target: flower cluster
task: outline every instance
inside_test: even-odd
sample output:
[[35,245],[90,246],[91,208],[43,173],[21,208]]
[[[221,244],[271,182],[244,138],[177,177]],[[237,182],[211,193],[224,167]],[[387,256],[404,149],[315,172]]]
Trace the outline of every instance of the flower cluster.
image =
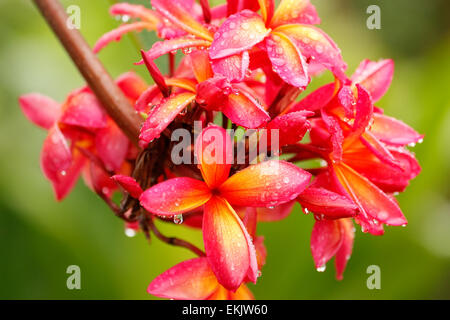
[[[276,9],[274,0],[232,0],[211,9],[207,0],[151,0],[152,9],[126,3],[111,6],[111,14],[123,16],[125,23],[101,37],[94,47],[94,53],[131,31],[156,31],[161,40],[142,53],[142,60],[135,64],[145,64],[155,83],[149,86],[132,72],[118,78],[117,84],[143,117],[138,146],[133,146],[117,126],[105,113],[93,93],[87,87],[73,91],[62,105],[35,93],[19,98],[23,111],[31,121],[49,131],[41,156],[42,170],[52,184],[58,199],[62,199],[70,190],[81,173],[89,186],[115,209],[112,193],[119,189],[124,196],[117,213],[133,229],[153,232],[162,239],[153,222],[172,220],[202,230],[205,251],[194,250],[200,257],[182,262],[158,276],[148,287],[148,292],[159,297],[175,299],[253,299],[246,283],[257,281],[266,258],[264,238],[256,234],[257,222],[281,220],[289,215],[295,203],[299,203],[305,213],[312,212],[315,222],[311,237],[311,250],[316,269],[323,272],[328,261],[335,257],[336,277],[340,280],[352,251],[356,222],[363,231],[375,235],[383,234],[385,226],[403,226],[408,223],[395,198],[421,170],[419,164],[407,147],[422,141],[423,137],[401,121],[385,115],[375,104],[386,92],[392,80],[394,65],[392,60],[363,60],[351,78],[346,75],[346,64],[336,43],[316,25],[320,23],[315,7],[307,0],[282,0]],[[193,137],[182,150],[190,161],[181,164],[173,161],[175,133],[181,129],[191,133]],[[296,99],[308,86],[313,78],[328,69],[336,81],[319,88],[302,99]],[[153,61],[168,54],[170,67],[169,75],[163,75]],[[230,128],[246,129],[244,137],[230,134]],[[175,54],[180,49],[184,55],[175,67]],[[244,161],[236,161],[238,149],[244,152]]]

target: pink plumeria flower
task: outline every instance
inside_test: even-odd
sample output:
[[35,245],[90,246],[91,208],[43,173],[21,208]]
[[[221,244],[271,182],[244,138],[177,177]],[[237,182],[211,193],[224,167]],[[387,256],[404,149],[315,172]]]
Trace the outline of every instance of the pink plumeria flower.
[[318,65],[330,69],[338,78],[344,78],[344,72],[346,65],[343,61],[339,49],[332,39],[321,30],[311,25],[320,22],[315,9],[308,0],[283,0],[275,11],[273,0],[258,1],[261,8],[261,15],[249,10],[242,10],[230,16],[226,20],[214,34],[214,39],[209,51],[215,73],[224,75],[231,80],[241,81],[243,79],[235,76],[237,68],[241,69],[249,66],[251,55],[255,49],[260,48],[267,53],[274,71],[286,82],[295,87],[305,88],[310,81],[308,73],[310,69],[317,69]]
[[[232,146],[231,140],[224,129],[216,126],[210,126],[203,130],[196,143],[196,153],[200,163],[200,168],[204,182],[186,177],[171,179],[158,184],[145,191],[140,197],[141,205],[147,210],[157,215],[164,216],[172,216],[184,213],[203,205],[204,209],[202,226],[205,249],[211,267],[221,285],[230,290],[236,290],[247,276],[253,283],[257,279],[257,263],[255,249],[250,236],[232,206],[266,207],[279,205],[291,201],[301,193],[307,185],[310,179],[310,174],[299,168],[287,162],[273,160],[250,166],[228,178],[231,167],[230,154]],[[215,152],[214,157],[211,150]]]

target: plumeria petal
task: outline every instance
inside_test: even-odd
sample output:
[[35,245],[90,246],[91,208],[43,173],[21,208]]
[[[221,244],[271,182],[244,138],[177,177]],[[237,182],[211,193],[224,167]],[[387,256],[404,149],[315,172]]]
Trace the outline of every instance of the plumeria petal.
[[144,22],[140,21],[141,22],[136,22],[122,25],[117,28],[110,31],[101,36],[96,43],[93,48],[93,53],[98,53],[105,47],[110,43],[114,41],[120,41],[123,35],[133,31],[139,32],[143,30],[152,30],[156,29],[156,25],[148,22]]
[[290,24],[292,25],[283,25],[276,28],[273,32],[278,32],[283,33],[290,38],[300,51],[307,62],[312,59],[315,63],[319,63],[332,71],[339,79],[347,79],[344,72],[347,66],[343,60],[339,49],[332,39],[320,29],[310,25]]
[[230,291],[229,294],[229,300],[254,300],[254,297],[252,293],[249,289],[245,284],[243,284],[234,292]]
[[180,214],[194,209],[204,204],[211,198],[211,193],[209,188],[204,182],[194,179],[186,177],[180,177],[167,180],[156,185],[144,191],[139,199],[142,206],[148,211],[158,215],[172,216],[176,214]]
[[315,222],[311,236],[311,249],[316,269],[324,268],[327,262],[336,254],[340,247],[343,239],[341,235],[341,230],[339,220],[320,220]]
[[[264,207],[256,208],[258,221],[266,222],[270,222],[279,221],[287,217],[292,211],[295,201],[291,201],[274,207]],[[256,247],[256,242],[255,245]]]
[[343,279],[343,273],[346,267],[347,263],[350,258],[352,252],[354,239],[354,228],[353,223],[351,219],[341,219],[337,221],[339,221],[341,230],[342,243],[335,256],[336,277],[339,281]]
[[231,166],[233,162],[233,145],[230,137],[223,128],[215,125],[211,125],[203,130],[196,140],[195,149],[196,155],[202,175],[206,183],[211,189],[219,186],[228,178]]
[[156,105],[162,98],[162,96],[161,91],[157,85],[152,85],[142,93],[140,97],[137,100],[135,104],[135,109],[140,112],[144,112],[147,113],[151,110],[150,104],[152,104]]
[[273,66],[275,72],[286,82],[296,87],[305,88],[308,84],[310,80],[307,73],[307,69],[305,61],[297,46],[296,47],[289,38],[282,33],[278,32],[272,32],[266,41],[266,49]]
[[[169,53],[174,52],[181,49],[188,50],[197,49],[201,49],[209,47],[210,42],[202,39],[188,38],[176,38],[168,40],[161,41],[154,43],[151,49],[146,52],[146,55],[149,60],[153,60],[165,54]],[[136,64],[142,64],[143,62],[142,60]]]
[[387,163],[381,160],[366,148],[359,148],[343,154],[343,161],[348,165],[374,183],[385,192],[402,192],[408,185],[410,180],[416,177],[420,172],[420,166],[412,153],[400,148],[389,148],[389,152],[394,158],[398,166],[394,167]]
[[247,274],[252,274],[251,280],[256,282],[257,263],[255,250],[247,231],[240,219],[226,200],[215,196],[204,205],[203,226],[203,235],[205,248],[209,263],[220,284],[226,288],[235,291],[242,283]]
[[254,165],[252,165],[230,177],[219,189],[222,196],[228,200],[231,204],[241,206],[261,207],[276,206],[288,202],[296,198],[308,185],[311,175],[305,171],[288,162],[275,160],[270,160]]
[[394,64],[393,60],[389,59],[383,60],[376,62],[367,59],[363,60],[351,78],[352,82],[361,84],[368,92],[369,90],[373,102],[377,101],[385,94],[389,87],[392,81],[394,68]]
[[100,166],[96,163],[90,160],[87,165],[87,173],[90,177],[89,182],[91,183],[87,186],[91,187],[93,191],[102,196],[102,197],[111,198],[114,192],[118,187],[116,183],[110,179],[110,175],[106,172],[104,168]]
[[222,112],[233,122],[237,124],[246,128],[257,128],[267,123],[270,119],[269,115],[260,104],[258,101],[245,91],[240,91],[235,93],[231,93],[222,108]]
[[84,163],[84,159],[78,151],[74,150],[72,154],[65,138],[56,124],[49,131],[47,138],[45,139],[41,153],[41,166],[45,176],[51,181],[57,200],[61,200],[68,194],[75,184],[79,176]]
[[277,8],[273,17],[270,23],[270,27],[274,28],[281,25],[288,24],[320,24],[320,18],[319,18],[315,8],[310,2],[309,0],[282,0]]
[[274,13],[275,1],[273,0],[258,0],[259,5],[261,10],[261,14],[265,23],[268,25],[272,19]]
[[214,76],[212,69],[210,60],[207,51],[202,51],[198,50],[193,52],[189,54],[189,57],[195,77],[198,83],[208,80]]
[[114,181],[115,181],[127,192],[134,198],[138,199],[141,195],[143,192],[142,188],[140,186],[136,181],[136,180],[131,177],[123,175],[115,175],[111,177]]
[[328,219],[336,219],[353,216],[357,214],[358,208],[352,200],[347,197],[328,190],[324,188],[309,187],[300,194],[297,199],[303,207],[316,214],[323,214]]
[[191,15],[186,7],[182,5],[182,1],[153,0],[151,0],[151,3],[154,8],[163,15],[171,22],[176,26],[182,29],[188,33],[196,36],[202,39],[209,41],[213,41],[212,32],[210,31],[200,23]]
[[70,125],[95,129],[107,127],[107,117],[104,110],[96,96],[90,92],[86,91],[82,91],[71,95],[63,106],[63,112],[59,122]]
[[216,59],[212,60],[212,69],[216,75],[225,77],[228,81],[233,82],[241,82],[245,77],[248,70],[249,64],[249,55],[247,51],[223,58]]
[[19,97],[19,103],[22,110],[25,115],[31,122],[40,127],[48,130],[53,126],[59,117],[61,110],[61,106],[59,103],[48,97],[37,93],[33,93],[29,94],[23,95]]
[[211,59],[217,59],[235,55],[248,50],[263,40],[269,32],[266,28],[264,22],[258,14],[249,10],[244,10],[236,14],[229,16],[228,18],[217,31],[214,36],[214,40],[210,48],[209,54]]
[[149,115],[141,130],[140,137],[139,135],[141,145],[145,146],[154,139],[159,137],[162,132],[176,117],[186,106],[194,100],[196,94],[185,92],[187,93],[174,94],[162,101],[162,103],[154,108]]
[[159,22],[160,18],[159,18],[158,14],[142,5],[137,5],[124,2],[122,3],[117,3],[111,6],[109,10],[111,15],[122,15],[127,16],[131,18],[138,18],[145,21],[154,23],[155,25]]
[[376,186],[367,179],[359,174],[351,168],[343,163],[341,163],[333,166],[338,179],[358,206],[363,216],[370,217],[386,224],[395,226],[407,224],[407,222],[397,203]]
[[420,142],[424,136],[419,134],[413,129],[401,121],[391,117],[382,114],[374,113],[373,118],[373,122],[370,130],[373,135],[378,139],[383,142],[387,144],[398,146],[404,146],[410,144],[414,144]]
[[279,142],[279,148],[289,144],[294,144],[298,142],[303,138],[306,133],[310,128],[310,125],[306,117],[312,113],[301,111],[297,111],[282,115],[275,118],[270,122],[268,124],[266,128],[267,138],[267,143],[269,144],[271,140],[272,130],[278,130]]
[[202,300],[207,298],[217,290],[219,285],[215,276],[210,267],[206,258],[200,257],[181,262],[163,273],[153,280],[147,288],[147,292],[158,297],[183,300]]
[[97,151],[100,158],[103,162],[107,170],[114,171],[120,169],[127,154],[129,147],[130,142],[127,137],[115,123],[111,120],[108,121],[108,126],[97,131],[95,138],[95,146]]
[[137,100],[148,87],[145,81],[134,72],[127,72],[118,77],[116,81],[117,85],[126,96],[134,102]]
[[334,96],[335,90],[335,83],[330,83],[319,88],[301,100],[296,104],[291,107],[288,111],[291,112],[305,110],[313,111],[317,111],[321,109],[327,105],[331,101]]

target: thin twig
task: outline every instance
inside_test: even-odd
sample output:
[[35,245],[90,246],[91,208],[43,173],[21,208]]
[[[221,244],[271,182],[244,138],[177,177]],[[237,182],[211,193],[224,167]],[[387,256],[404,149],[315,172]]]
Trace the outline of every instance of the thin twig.
[[76,28],[70,29],[67,25],[68,17],[62,5],[56,0],[33,0],[36,5],[47,22],[57,36],[90,87],[102,104],[108,114],[128,137],[131,141],[137,145],[140,127],[142,120],[110,76],[83,37]]
[[191,251],[195,254],[201,257],[205,256],[205,253],[200,249],[194,245],[184,240],[173,237],[168,237],[162,234],[158,229],[151,218],[150,217],[147,221],[149,227],[152,232],[154,233],[156,237],[162,241],[167,243],[168,244],[176,246],[183,247]]

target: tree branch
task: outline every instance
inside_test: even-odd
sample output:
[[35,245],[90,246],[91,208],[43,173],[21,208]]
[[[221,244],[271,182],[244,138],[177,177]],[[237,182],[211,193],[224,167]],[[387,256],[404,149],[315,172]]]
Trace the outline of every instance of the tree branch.
[[63,7],[58,0],[33,0],[36,5],[47,22],[61,42],[87,83],[100,101],[108,114],[128,137],[137,146],[140,127],[142,120],[110,76],[83,37],[77,29],[69,29],[67,26],[68,17]]

